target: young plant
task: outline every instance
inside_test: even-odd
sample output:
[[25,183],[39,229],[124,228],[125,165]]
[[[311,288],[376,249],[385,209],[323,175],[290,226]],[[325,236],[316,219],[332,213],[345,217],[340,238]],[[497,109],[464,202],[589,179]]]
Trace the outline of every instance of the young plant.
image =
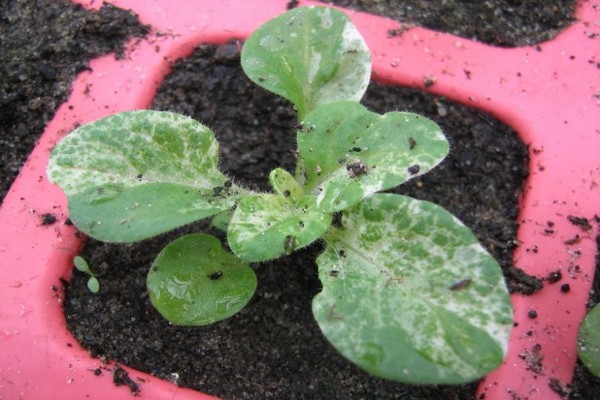
[[89,277],[87,284],[88,289],[93,293],[98,293],[99,289],[100,289],[100,285],[97,279],[94,274],[91,270],[86,260],[80,256],[76,256],[73,260],[73,263],[76,269],[88,275]]
[[440,206],[401,195],[380,193],[427,172],[445,159],[450,146],[437,125],[424,117],[404,112],[373,113],[359,103],[369,82],[371,65],[369,49],[346,15],[330,7],[296,8],[264,24],[244,43],[241,66],[252,81],[294,103],[301,128],[297,131],[298,161],[294,174],[278,167],[268,175],[273,192],[256,193],[239,186],[218,169],[218,147],[212,130],[189,118],[169,112],[135,111],[113,115],[78,128],[61,141],[53,151],[48,168],[49,178],[67,193],[71,218],[78,228],[95,238],[110,242],[136,242],[208,216],[227,232],[227,242],[233,254],[226,251],[217,238],[204,234],[187,234],[164,247],[148,272],[147,283],[151,301],[163,316],[175,324],[202,325],[228,318],[246,305],[256,289],[256,276],[248,264],[275,259],[322,239],[326,247],[316,261],[323,289],[313,300],[313,314],[326,337],[340,353],[373,375],[411,383],[460,383],[474,380],[497,367],[505,355],[513,315],[500,268],[466,227]]

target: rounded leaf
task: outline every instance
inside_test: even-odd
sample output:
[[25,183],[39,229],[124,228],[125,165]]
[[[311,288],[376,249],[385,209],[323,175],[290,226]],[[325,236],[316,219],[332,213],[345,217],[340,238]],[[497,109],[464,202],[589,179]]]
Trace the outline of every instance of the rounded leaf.
[[204,234],[190,234],[173,241],[160,252],[149,271],[147,278],[147,285],[151,302],[160,313],[173,324],[198,326],[210,324],[227,318],[235,314],[245,306],[254,294],[257,283],[254,271],[233,255],[225,251],[217,238]]
[[88,279],[87,284],[88,289],[93,293],[98,293],[100,289],[100,285],[98,280],[94,277],[93,276]]
[[116,114],[82,126],[69,134],[54,148],[47,169],[50,180],[61,187],[68,196],[70,216],[77,227],[90,236],[108,242],[131,242],[141,240],[234,207],[238,190],[218,169],[218,145],[211,130],[192,119],[175,113],[143,110]]
[[506,352],[509,332],[512,325],[512,312],[508,294],[500,268],[494,259],[483,250],[470,230],[444,209],[432,203],[390,194],[375,194],[344,214],[341,228],[326,236],[327,248],[317,260],[323,290],[313,300],[314,315],[325,336],[343,355],[373,375],[410,383],[462,383],[475,380],[494,369],[501,363]]
[[395,187],[434,168],[445,158],[449,150],[449,145],[437,124],[425,117],[410,112],[391,112],[381,115],[369,111],[360,104],[351,102],[335,102],[317,108],[305,118],[303,130],[298,133],[298,148],[304,170],[303,174],[306,180],[305,192],[316,195],[318,207],[327,212],[339,211],[352,206],[371,194]]
[[241,57],[243,69],[250,79],[260,86],[289,100],[296,106],[300,121],[307,112],[319,105],[338,100],[348,100],[359,101],[365,92],[369,82],[371,73],[371,62],[369,49],[356,28],[345,14],[335,9],[326,7],[301,7],[289,11],[267,22],[256,30],[248,39],[244,45]]

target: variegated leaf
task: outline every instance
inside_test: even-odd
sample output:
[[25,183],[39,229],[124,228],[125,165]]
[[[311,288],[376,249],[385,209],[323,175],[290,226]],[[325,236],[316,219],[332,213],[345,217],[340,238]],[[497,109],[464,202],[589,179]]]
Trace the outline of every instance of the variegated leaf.
[[425,173],[440,163],[446,156],[449,150],[449,145],[437,124],[426,118],[409,112],[391,112],[381,115],[369,111],[360,104],[352,102],[336,102],[319,107],[306,117],[302,131],[298,133],[298,147],[303,169],[300,173],[305,181],[305,192],[316,195],[318,207],[327,212],[343,210],[355,204],[373,193],[395,187],[410,179]]
[[68,196],[70,217],[78,228],[94,238],[109,242],[131,242],[143,239],[218,213],[233,207],[239,190],[218,169],[218,145],[211,130],[190,118],[175,113],[144,110],[116,114],[82,126],[65,137],[54,149],[47,170],[51,181],[61,187]]
[[326,234],[327,248],[317,261],[323,289],[313,300],[313,312],[324,334],[339,352],[371,374],[390,379],[413,383],[460,383],[474,380],[496,368],[502,361],[507,349],[508,334],[512,325],[511,305],[500,268],[494,259],[485,252],[469,229],[441,207],[431,203],[393,194],[375,194],[344,214],[341,228]]
[[310,244],[321,237],[331,222],[331,216],[318,210],[313,196],[304,196],[296,202],[290,202],[288,198],[275,194],[257,194],[242,198],[229,224],[228,235],[228,242],[231,249],[238,257],[247,262],[256,262],[269,260],[285,255]]
[[370,77],[371,64],[370,53],[362,37],[345,14],[332,8],[320,7],[302,7],[287,12],[269,21],[256,30],[247,40],[242,51],[242,66],[249,78],[259,85],[293,102],[297,109],[300,121],[315,106],[338,100],[350,100],[359,101],[366,90]]

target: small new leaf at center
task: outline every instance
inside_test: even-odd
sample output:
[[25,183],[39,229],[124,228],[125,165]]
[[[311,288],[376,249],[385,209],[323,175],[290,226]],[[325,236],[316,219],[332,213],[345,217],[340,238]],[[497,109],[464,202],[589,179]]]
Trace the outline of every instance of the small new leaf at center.
[[304,196],[296,202],[290,202],[288,198],[277,194],[259,194],[245,197],[241,200],[229,224],[228,237],[228,242],[232,251],[245,262],[256,262],[274,259],[289,254],[297,249],[307,246],[322,236],[331,223],[331,216],[317,209],[314,196]]

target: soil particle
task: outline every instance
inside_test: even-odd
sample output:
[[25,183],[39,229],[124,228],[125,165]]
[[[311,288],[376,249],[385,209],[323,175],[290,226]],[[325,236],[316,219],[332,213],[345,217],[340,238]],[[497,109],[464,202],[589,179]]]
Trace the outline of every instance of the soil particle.
[[543,287],[543,280],[525,273],[522,269],[509,265],[505,270],[505,275],[509,280],[509,290],[511,293],[518,292],[526,295],[530,295],[542,289]]
[[54,224],[57,220],[56,216],[54,214],[48,213],[43,213],[41,217],[41,224],[44,225],[49,225]]
[[591,230],[592,226],[587,218],[570,215],[567,218],[572,224],[579,227],[582,231],[587,232]]
[[131,379],[128,373],[120,365],[116,365],[113,371],[113,383],[117,386],[127,385],[131,392],[135,397],[140,393],[141,389],[139,385],[135,381]]

